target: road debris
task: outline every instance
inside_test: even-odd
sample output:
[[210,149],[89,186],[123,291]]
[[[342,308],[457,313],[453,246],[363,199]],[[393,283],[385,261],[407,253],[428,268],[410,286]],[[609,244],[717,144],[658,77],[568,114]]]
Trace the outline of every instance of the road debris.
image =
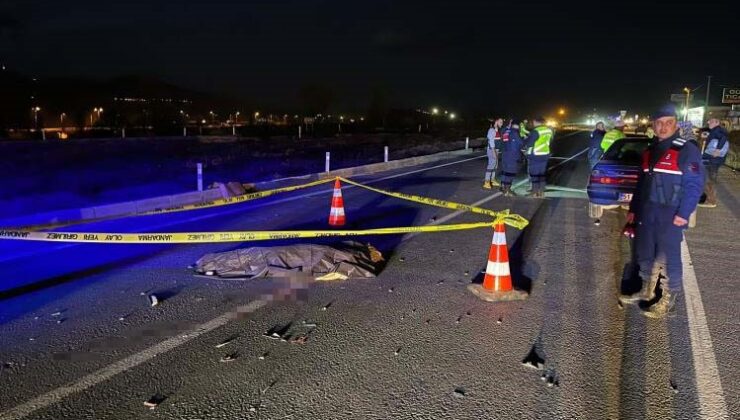
[[287,334],[292,325],[292,322],[282,326],[278,324],[274,326],[264,333],[264,337],[265,336],[272,339],[281,339],[285,341],[289,338],[288,334]]
[[536,345],[533,345],[530,351],[526,357],[522,360],[522,364],[525,366],[540,370],[540,369],[544,369],[545,365],[545,359],[541,356],[539,352],[536,348]]
[[290,343],[299,344],[305,344],[308,340],[308,334],[301,334],[294,337],[289,340]]
[[497,324],[501,324],[503,321],[503,319],[502,318],[498,318],[497,323]]
[[233,335],[229,337],[220,343],[215,346],[215,348],[221,348],[229,344],[238,338],[240,338],[239,337],[238,333],[237,335]]
[[404,257],[400,257],[399,260],[401,262],[405,262],[405,258]]
[[52,317],[57,317],[61,316],[61,314],[65,311],[58,311],[51,314]]
[[466,390],[462,387],[456,387],[454,390],[453,394],[456,398],[457,397],[461,398],[466,396]]
[[388,289],[388,292],[391,293],[394,291],[394,288],[392,287]]
[[397,356],[401,353],[402,347],[399,347],[395,350],[394,355]]
[[325,311],[332,306],[333,302],[332,300],[331,302],[330,302],[320,309],[323,311]]
[[676,383],[675,383],[673,379],[670,379],[669,382],[670,386],[674,393],[678,394],[678,387]]
[[469,276],[470,272],[469,274],[469,271],[465,271],[464,274],[465,276]]
[[167,397],[161,394],[156,394],[153,396],[148,400],[144,402],[144,406],[148,407],[153,410],[154,409],[164,401]]
[[61,324],[66,321],[66,318],[61,318],[56,321],[57,324]]
[[264,360],[269,356],[269,352],[266,352],[262,354],[263,355],[258,356],[258,360]]
[[150,304],[152,307],[157,306],[160,302],[158,298],[155,294],[151,294],[148,296],[150,303]]
[[229,362],[233,361],[239,357],[239,356],[238,352],[234,352],[223,356],[220,360],[222,362]]

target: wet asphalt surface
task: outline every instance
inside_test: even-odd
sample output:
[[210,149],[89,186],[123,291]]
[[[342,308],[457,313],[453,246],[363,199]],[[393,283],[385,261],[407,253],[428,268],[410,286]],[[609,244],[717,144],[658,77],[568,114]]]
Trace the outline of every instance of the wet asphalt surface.
[[[10,410],[36,398],[101,374],[101,370],[175,337],[187,337],[197,327],[229,312],[236,318],[89,387],[57,399],[25,412],[30,419],[151,419],[482,418],[696,418],[701,415],[684,302],[679,302],[677,315],[666,320],[646,320],[635,307],[618,306],[616,296],[630,253],[628,242],[620,236],[625,214],[619,210],[607,211],[598,227],[589,219],[584,194],[572,191],[585,188],[588,171],[585,154],[572,160],[552,159],[548,182],[569,192],[551,188],[545,200],[497,197],[481,206],[497,210],[512,209],[532,222],[523,232],[506,229],[516,287],[531,292],[527,301],[483,303],[465,288],[472,281],[480,281],[491,239],[489,229],[417,235],[404,241],[402,237],[362,237],[382,250],[388,263],[377,279],[312,283],[292,299],[272,301],[249,313],[234,314],[236,307],[270,296],[285,284],[268,280],[232,281],[194,277],[187,266],[205,253],[233,249],[239,244],[161,246],[0,244],[6,255],[0,264],[4,277],[25,276],[47,282],[43,288],[6,295],[0,303],[0,418],[17,418]],[[697,227],[686,234],[703,301],[728,413],[740,413],[737,354],[738,342],[737,280],[736,243],[740,188],[737,175],[723,171],[718,209],[700,209]],[[87,226],[92,230],[132,230],[187,231],[269,229],[313,229],[325,227],[331,191],[319,186],[317,195],[279,204],[241,205],[226,209],[128,219]],[[376,182],[380,188],[472,204],[492,194],[482,189],[484,158]],[[350,229],[427,224],[452,212],[397,200],[354,188],[343,189]],[[568,158],[586,148],[586,133],[555,139],[554,156]],[[486,220],[480,216],[465,213],[447,223]],[[287,340],[267,338],[264,333],[277,327]],[[368,180],[418,169],[409,168],[357,179]],[[146,295],[154,293],[164,301],[152,308]],[[143,403],[156,395],[160,403],[152,410]],[[290,338],[305,336],[306,342],[292,342]]]

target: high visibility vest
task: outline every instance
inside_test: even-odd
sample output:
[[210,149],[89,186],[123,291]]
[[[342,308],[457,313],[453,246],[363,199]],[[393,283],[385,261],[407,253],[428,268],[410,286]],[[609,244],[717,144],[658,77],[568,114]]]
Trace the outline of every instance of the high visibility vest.
[[528,154],[537,156],[546,155],[550,155],[550,144],[554,134],[552,129],[546,126],[538,126],[533,129],[538,133],[538,137],[535,142],[533,146],[528,149]]
[[614,129],[607,131],[602,140],[600,145],[602,152],[606,152],[612,144],[618,140],[626,137],[624,133],[619,130]]
[[526,129],[526,125],[523,121],[520,125],[519,123],[519,129],[520,135],[522,138],[526,138],[528,136],[529,132],[530,131]]

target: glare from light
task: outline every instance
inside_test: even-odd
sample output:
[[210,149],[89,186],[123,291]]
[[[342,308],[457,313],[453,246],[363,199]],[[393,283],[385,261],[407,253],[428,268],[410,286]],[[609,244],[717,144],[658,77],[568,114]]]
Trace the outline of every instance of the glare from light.
[[558,112],[559,115],[561,116],[565,115],[566,112],[564,108],[560,108]]
[[452,120],[456,118],[456,117],[455,113],[450,113],[449,116],[450,119]]
[[439,109],[435,107],[436,108],[432,108],[432,114],[437,115],[439,113]]

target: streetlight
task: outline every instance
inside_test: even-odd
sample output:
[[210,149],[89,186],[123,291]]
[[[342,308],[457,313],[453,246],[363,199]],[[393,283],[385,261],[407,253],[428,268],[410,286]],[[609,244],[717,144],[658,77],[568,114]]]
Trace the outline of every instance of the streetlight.
[[37,106],[31,108],[32,112],[34,112],[34,124],[36,131],[38,128],[38,112],[41,111],[41,108]]
[[566,112],[564,108],[560,108],[558,112],[558,113],[560,116],[564,116]]
[[432,113],[433,115],[437,115],[439,113],[439,109],[435,107],[433,108],[432,109]]
[[449,116],[450,120],[454,120],[456,118],[456,114],[454,113],[450,113]]

